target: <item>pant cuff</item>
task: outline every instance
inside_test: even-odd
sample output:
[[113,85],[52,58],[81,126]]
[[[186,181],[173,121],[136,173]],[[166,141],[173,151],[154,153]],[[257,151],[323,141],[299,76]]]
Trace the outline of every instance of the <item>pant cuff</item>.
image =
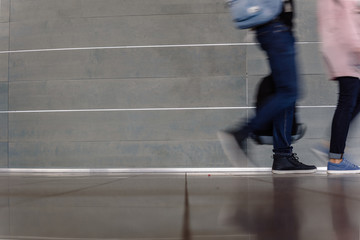
[[292,147],[289,147],[285,148],[281,148],[273,149],[273,153],[277,154],[278,155],[291,155],[292,153],[293,148]]
[[342,159],[343,155],[344,154],[335,153],[331,153],[330,151],[329,156],[329,158],[332,159]]

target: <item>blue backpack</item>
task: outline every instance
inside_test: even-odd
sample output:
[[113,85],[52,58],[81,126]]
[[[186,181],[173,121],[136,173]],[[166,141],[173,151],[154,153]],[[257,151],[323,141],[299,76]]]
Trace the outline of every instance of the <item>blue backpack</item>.
[[282,12],[283,6],[283,0],[228,0],[226,3],[229,9],[233,19],[237,28],[242,29],[252,28],[266,23],[276,18]]

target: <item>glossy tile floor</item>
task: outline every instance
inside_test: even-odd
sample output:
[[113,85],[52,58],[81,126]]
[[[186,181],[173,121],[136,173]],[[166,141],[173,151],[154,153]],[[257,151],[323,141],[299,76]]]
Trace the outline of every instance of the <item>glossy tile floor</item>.
[[33,175],[4,174],[0,175],[0,239],[52,239],[56,240],[69,239],[130,239],[135,240],[216,239],[227,240],[278,239],[295,240],[300,239],[359,240],[360,175],[344,176],[329,176],[323,173],[311,175],[295,175],[279,176],[268,173],[258,174],[189,174],[183,174],[128,174],[88,175]]

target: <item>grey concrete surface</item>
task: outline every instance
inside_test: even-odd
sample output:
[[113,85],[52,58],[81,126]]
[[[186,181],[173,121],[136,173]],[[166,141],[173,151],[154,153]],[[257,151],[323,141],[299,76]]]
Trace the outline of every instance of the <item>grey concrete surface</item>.
[[223,1],[219,0],[194,0],[190,2],[187,0],[178,0],[171,2],[164,0],[153,0],[149,1],[143,0],[104,0],[100,1],[96,0],[79,0],[75,1],[71,0],[65,0],[60,3],[55,0],[12,0],[12,21],[22,21],[30,19],[52,19],[75,18],[106,17],[131,16],[164,15],[189,14],[201,14],[224,13],[226,12],[224,8]]
[[245,68],[244,47],[237,47],[226,46],[222,47],[209,47],[171,48],[133,49],[119,49],[64,51],[55,51],[36,53],[15,53],[11,55],[9,72],[10,82],[27,80],[36,81],[66,80],[75,79],[93,79],[116,78],[120,80],[130,78],[162,78],[183,77],[206,76],[221,76],[245,74]]
[[[32,168],[79,168],[83,169],[92,168],[115,168],[120,169],[137,168],[145,166],[152,168],[173,168],[210,167],[232,167],[231,163],[227,160],[218,141],[214,140],[198,140],[189,140],[187,141],[135,141],[91,142],[46,142],[10,143],[10,157],[11,159],[10,168],[17,168],[25,167]],[[172,161],[163,161],[167,157],[171,157]],[[243,167],[247,167],[246,162]]]
[[[0,167],[52,168],[191,167],[229,167],[229,162],[220,148],[216,135],[217,130],[226,128],[251,115],[253,109],[213,110],[196,109],[206,107],[253,107],[255,90],[259,80],[268,73],[265,56],[254,42],[252,31],[235,30],[222,0],[47,0],[0,0],[0,110],[5,111],[0,114]],[[298,60],[303,96],[297,105],[314,107],[299,109],[299,117],[309,128],[303,140],[296,143],[296,148],[305,161],[323,166],[310,152],[310,148],[325,136],[334,108],[320,107],[336,105],[337,89],[336,83],[328,81],[320,53],[316,27],[316,0],[306,1],[297,1],[296,35],[298,42]],[[269,166],[271,162],[271,147],[254,146],[254,157],[259,166]],[[95,109],[140,109],[145,108],[172,108],[167,111],[124,111],[108,112]],[[239,46],[203,46],[191,47],[186,44],[224,44],[229,43],[251,43]],[[40,113],[33,110],[73,110],[74,112]],[[356,143],[360,131],[355,129],[351,137]],[[105,48],[115,46],[134,46],[128,49]],[[192,110],[172,111],[177,108],[196,108]],[[162,49],[152,45],[172,45]],[[243,162],[244,167],[252,166],[252,162]],[[80,109],[96,111],[88,112],[76,112]],[[36,50],[29,53],[22,50]],[[135,46],[148,46],[143,49]]]
[[123,109],[144,108],[169,108],[210,107],[214,106],[219,107],[224,107],[246,105],[246,79],[243,75],[238,76],[235,75],[231,76],[218,76],[166,78],[137,78],[121,79],[71,80],[47,81],[18,81],[10,84],[10,90],[11,94],[10,103],[13,109],[20,110],[35,109],[39,110],[48,109],[115,109],[119,108]]
[[[232,24],[229,24],[229,18],[227,13],[220,14],[181,14],[169,16],[168,14],[151,15],[147,16],[107,17],[60,19],[41,21],[14,22],[12,25],[14,40],[11,45],[12,49],[29,49],[50,48],[73,47],[136,45],[181,44],[204,43],[225,42],[231,39],[235,43],[245,32],[233,31]],[[227,30],[221,28],[226,25]],[[29,34],[23,35],[28,30]]]
[[241,118],[246,116],[243,110],[234,111],[224,110],[190,110],[188,111],[165,111],[111,112],[84,113],[80,112],[76,113],[46,113],[42,114],[34,113],[22,113],[10,114],[9,119],[10,124],[9,133],[9,137],[10,141],[39,141],[43,140],[48,141],[108,141],[141,141],[192,140],[211,139],[224,122],[230,123],[235,118]]

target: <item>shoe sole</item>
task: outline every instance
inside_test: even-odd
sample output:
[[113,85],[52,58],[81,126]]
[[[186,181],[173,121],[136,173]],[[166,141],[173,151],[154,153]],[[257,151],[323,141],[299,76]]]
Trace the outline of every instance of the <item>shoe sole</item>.
[[217,131],[217,136],[220,142],[224,152],[226,156],[231,163],[234,167],[243,167],[245,166],[241,166],[241,162],[246,163],[247,156],[246,158],[246,156],[237,143],[236,139],[230,134],[224,133],[226,132],[219,131],[218,133]]
[[317,171],[317,169],[312,169],[308,170],[272,170],[272,173],[277,174],[305,174],[316,173]]
[[360,172],[360,170],[328,170],[327,173],[330,174],[359,174]]

